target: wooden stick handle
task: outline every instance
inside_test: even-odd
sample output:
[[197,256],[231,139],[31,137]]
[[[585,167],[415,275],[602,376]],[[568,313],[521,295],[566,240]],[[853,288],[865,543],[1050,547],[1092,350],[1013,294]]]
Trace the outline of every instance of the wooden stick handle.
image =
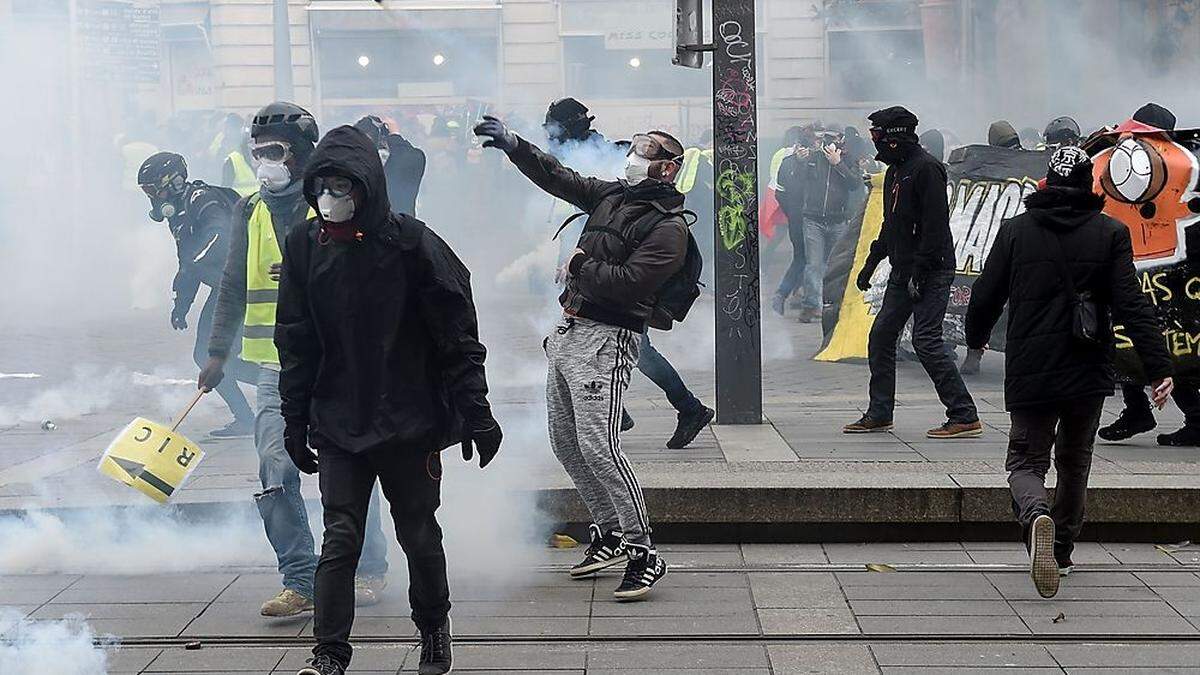
[[202,389],[199,389],[194,397],[183,411],[175,420],[171,429],[171,431],[175,431],[195,406],[206,391]]

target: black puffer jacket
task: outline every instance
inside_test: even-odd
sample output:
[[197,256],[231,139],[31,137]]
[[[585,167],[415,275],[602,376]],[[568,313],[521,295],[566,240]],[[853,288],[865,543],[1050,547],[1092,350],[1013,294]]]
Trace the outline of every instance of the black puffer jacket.
[[1072,336],[1073,310],[1062,276],[1054,237],[1058,237],[1077,293],[1090,291],[1133,342],[1150,382],[1171,375],[1171,360],[1150,305],[1136,280],[1129,232],[1123,224],[1101,213],[1103,198],[1083,189],[1050,186],[1026,198],[1027,212],[1003,222],[981,276],[975,282],[966,318],[967,347],[983,348],[1007,301],[1009,309],[1006,348],[1005,406],[1009,409],[1027,408],[1093,395],[1111,396],[1114,387],[1113,350],[1111,335],[1099,347],[1083,344]]
[[609,181],[583,176],[568,168],[524,139],[520,139],[517,148],[508,155],[521,172],[546,192],[576,206],[589,215],[577,245],[587,255],[581,262],[577,261],[559,301],[567,313],[639,332],[643,332],[651,319],[660,286],[683,267],[688,245],[688,228],[682,215],[663,215],[683,209],[684,196],[672,185],[647,179],[635,187],[623,181]]
[[812,150],[806,158],[802,159],[793,154],[785,158],[780,167],[776,181],[782,191],[776,195],[791,223],[795,214],[825,223],[841,223],[847,219],[847,207],[850,192],[861,184],[861,174],[855,174],[852,159],[848,153],[844,153],[841,161],[836,165],[831,164],[821,150]]
[[365,189],[367,203],[356,209],[353,224],[364,234],[359,242],[339,243],[326,239],[317,217],[287,233],[274,336],[282,367],[280,382],[283,417],[290,423],[308,423],[313,447],[362,452],[388,444],[437,451],[461,440],[462,424],[482,429],[492,425],[484,366],[485,348],[479,341],[469,273],[450,248],[418,219],[390,214],[382,166],[377,151],[365,135],[348,125],[330,131],[314,151],[305,174],[305,198],[315,209],[314,177],[333,174],[351,177]]

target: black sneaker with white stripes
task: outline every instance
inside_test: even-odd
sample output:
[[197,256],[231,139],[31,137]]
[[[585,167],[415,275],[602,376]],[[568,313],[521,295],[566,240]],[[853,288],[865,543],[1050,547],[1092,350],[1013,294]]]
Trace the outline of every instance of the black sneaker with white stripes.
[[649,593],[652,586],[667,574],[667,565],[657,554],[655,549],[645,546],[630,544],[626,543],[629,559],[622,583],[614,592],[614,597],[619,601],[629,601],[641,599]]
[[628,557],[621,533],[614,531],[604,534],[598,525],[592,524],[589,528],[591,536],[591,543],[586,551],[584,559],[570,570],[570,576],[577,579],[587,577],[607,568],[627,561]]

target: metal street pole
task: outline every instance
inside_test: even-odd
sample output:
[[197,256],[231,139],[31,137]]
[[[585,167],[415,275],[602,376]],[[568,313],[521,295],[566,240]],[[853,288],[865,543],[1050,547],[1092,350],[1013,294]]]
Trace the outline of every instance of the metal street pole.
[[758,204],[758,140],[756,98],[755,0],[713,0],[712,32],[713,46],[713,116],[716,234],[716,364],[717,418],[718,424],[760,424],[762,420],[762,397]]
[[293,101],[294,95],[290,35],[290,21],[288,9],[288,0],[274,0],[273,13],[274,34],[273,38],[274,50],[275,92],[276,100]]

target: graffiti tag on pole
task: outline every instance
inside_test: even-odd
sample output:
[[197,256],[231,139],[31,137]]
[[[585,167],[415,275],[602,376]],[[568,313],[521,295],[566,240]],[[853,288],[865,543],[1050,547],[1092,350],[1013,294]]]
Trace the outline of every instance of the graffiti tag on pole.
[[722,423],[759,423],[761,419],[761,359],[759,252],[757,174],[756,63],[754,0],[715,0],[713,6],[713,94],[715,170],[716,178],[717,275],[716,290],[718,413]]

